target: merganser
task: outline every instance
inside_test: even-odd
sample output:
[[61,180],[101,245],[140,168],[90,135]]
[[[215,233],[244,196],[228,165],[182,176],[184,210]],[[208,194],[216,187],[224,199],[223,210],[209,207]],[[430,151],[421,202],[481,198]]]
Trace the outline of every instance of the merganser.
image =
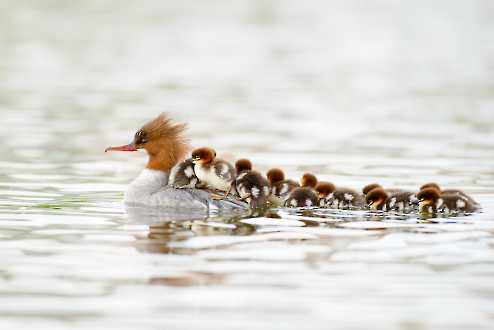
[[359,208],[363,207],[364,203],[364,196],[360,194],[356,191],[350,188],[336,187],[333,183],[327,182],[319,182],[316,187],[316,190],[319,194],[319,205],[322,207],[329,207],[341,209],[354,208]]
[[162,114],[139,129],[130,144],[117,147],[109,147],[104,151],[124,151],[133,152],[144,148],[150,157],[145,169],[141,173],[128,187],[124,199],[126,204],[131,205],[149,206],[172,209],[176,212],[182,210],[203,212],[212,210],[227,211],[234,211],[245,210],[246,205],[235,200],[213,201],[207,191],[195,189],[176,189],[167,185],[170,171],[186,155],[189,148],[188,140],[184,136],[185,124],[173,123],[166,115]]
[[402,212],[407,211],[413,209],[413,202],[416,198],[415,193],[406,191],[399,191],[394,193],[390,193],[386,192],[383,188],[377,188],[373,189],[366,194],[365,200],[367,204],[371,210],[396,211]]
[[456,193],[450,193],[448,194],[442,193],[434,187],[422,189],[417,195],[420,202],[419,207],[419,212],[430,213],[445,213],[445,214],[466,212],[468,213],[476,211],[479,207],[477,205],[472,203],[465,197]]
[[278,207],[283,205],[290,192],[296,188],[300,187],[299,183],[293,180],[285,179],[284,173],[281,169],[275,168],[271,168],[267,173],[267,178],[271,188],[270,191],[270,195],[268,199],[271,203]]
[[369,184],[363,187],[362,192],[364,196],[366,195],[372,190],[376,188],[382,188],[388,193],[394,193],[403,192],[403,190],[402,189],[394,188],[388,188],[384,189],[380,184],[376,183],[371,183],[373,184]]
[[317,183],[317,179],[314,175],[309,173],[305,173],[302,177],[300,181],[300,187],[293,189],[288,196],[285,201],[285,206],[290,207],[313,207],[318,206],[319,199],[317,194],[315,190]]
[[192,159],[195,165],[195,172],[202,185],[205,185],[225,193],[225,198],[229,193],[236,175],[235,168],[228,162],[224,160],[216,158],[216,154],[215,150],[207,147],[203,147],[194,150],[192,153]]
[[472,204],[478,205],[478,203],[470,196],[461,190],[455,189],[448,189],[442,190],[438,184],[433,182],[429,182],[421,186],[419,191],[423,190],[427,188],[433,188],[437,189],[440,193],[441,194],[450,194],[459,195],[465,198]]
[[195,174],[194,168],[194,164],[191,158],[190,158],[178,163],[172,168],[170,173],[168,185],[172,186],[172,187],[180,189],[189,188],[196,188],[196,186],[199,182],[199,180]]
[[[365,197],[371,191],[376,188],[380,188],[384,190],[389,197],[391,197],[389,206],[393,209],[398,210],[396,211],[401,211],[400,207],[402,206],[401,202],[403,202],[403,209],[418,209],[418,199],[416,198],[416,194],[402,189],[396,188],[383,188],[379,183],[374,183],[365,186],[362,190]],[[408,201],[405,200],[408,199]]]
[[259,172],[252,170],[252,163],[247,159],[240,159],[235,164],[236,172],[238,173],[234,183],[235,189],[238,195],[243,201],[247,201],[252,208],[256,208],[264,206],[267,202],[270,191],[268,181]]

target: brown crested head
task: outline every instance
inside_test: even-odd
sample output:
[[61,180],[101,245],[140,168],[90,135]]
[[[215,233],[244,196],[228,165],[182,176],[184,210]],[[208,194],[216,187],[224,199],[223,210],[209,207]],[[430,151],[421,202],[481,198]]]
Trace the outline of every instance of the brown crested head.
[[210,164],[215,159],[216,155],[216,153],[214,149],[206,147],[201,147],[203,148],[198,148],[192,151],[192,159],[194,163],[203,164]]
[[330,182],[318,182],[315,188],[319,195],[319,198],[324,198],[326,197],[333,192],[336,188],[334,184]]
[[421,191],[417,194],[417,198],[420,202],[427,201],[432,202],[430,201],[435,201],[440,198],[440,191],[437,189],[433,187],[428,187],[430,188],[421,189]]
[[372,207],[373,208],[380,208],[385,203],[388,196],[384,189],[379,187],[373,189],[367,193],[365,198],[366,204]]
[[272,185],[285,179],[284,173],[281,169],[277,168],[273,168],[269,170],[268,169],[267,176],[268,182]]
[[304,173],[300,181],[301,187],[308,187],[315,188],[318,182],[316,176],[310,173]]
[[184,136],[186,125],[182,123],[175,123],[163,113],[156,118],[150,121],[143,126],[135,133],[133,141],[129,144],[118,147],[111,147],[106,149],[105,152],[112,151],[136,151],[139,149],[145,149],[149,155],[149,160],[146,167],[151,169],[168,171],[179,161],[184,158],[189,148],[188,140]]
[[364,195],[366,195],[372,190],[376,188],[382,188],[382,186],[380,184],[376,183],[371,183],[373,184],[369,184],[363,187],[362,191]]
[[441,188],[440,187],[437,183],[433,182],[428,182],[430,183],[427,183],[421,186],[419,190],[423,190],[427,188],[433,188],[439,191],[440,192],[441,192]]
[[250,160],[246,159],[240,159],[236,161],[235,166],[237,173],[239,173],[243,171],[248,171],[252,170],[252,164]]

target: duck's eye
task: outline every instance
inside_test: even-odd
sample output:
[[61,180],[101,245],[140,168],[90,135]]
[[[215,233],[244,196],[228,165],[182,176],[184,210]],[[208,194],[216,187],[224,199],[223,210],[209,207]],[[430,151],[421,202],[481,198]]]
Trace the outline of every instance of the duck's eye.
[[148,140],[145,133],[142,131],[137,131],[134,138],[136,144],[144,144],[148,142]]

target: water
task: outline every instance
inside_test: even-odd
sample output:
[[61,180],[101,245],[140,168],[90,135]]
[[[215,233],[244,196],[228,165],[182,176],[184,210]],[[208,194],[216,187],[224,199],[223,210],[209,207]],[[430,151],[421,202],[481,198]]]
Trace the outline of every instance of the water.
[[[0,1],[0,117],[0,328],[78,329],[300,329],[309,326],[315,329],[492,329],[494,316],[494,128],[494,49],[492,45],[494,8],[490,1],[383,1],[300,1],[117,2],[107,1]],[[189,134],[194,146],[211,145],[226,159],[248,156],[260,171],[280,165],[292,178],[311,170],[324,180],[357,188],[374,181],[411,189],[428,180],[469,191],[483,206],[482,212],[473,216],[424,220],[415,216],[377,215],[364,212],[325,211],[303,214],[280,210],[281,219],[206,218],[173,219],[166,215],[127,212],[122,204],[123,190],[145,163],[145,154],[103,154],[105,146],[127,143],[140,125],[162,111],[189,124]]]

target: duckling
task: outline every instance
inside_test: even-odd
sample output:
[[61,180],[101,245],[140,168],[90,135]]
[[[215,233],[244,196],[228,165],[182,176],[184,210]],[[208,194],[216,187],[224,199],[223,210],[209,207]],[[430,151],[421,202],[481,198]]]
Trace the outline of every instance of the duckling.
[[356,191],[352,189],[348,188],[340,187],[335,187],[333,183],[327,182],[319,182],[316,187],[316,190],[319,194],[319,205],[322,207],[328,207],[344,209],[349,208],[356,208],[363,207],[364,203],[364,197]]
[[259,172],[252,170],[252,163],[247,159],[240,159],[235,163],[235,167],[238,174],[233,184],[238,195],[241,199],[249,203],[252,208],[256,208],[264,206],[267,202],[270,191],[268,181]]
[[382,188],[377,187],[373,189],[366,194],[365,201],[371,210],[396,211],[402,212],[407,211],[413,209],[413,201],[416,195],[412,192],[404,191],[392,193],[388,193]]
[[271,188],[270,191],[269,201],[276,206],[282,206],[287,198],[291,191],[301,186],[297,182],[289,179],[285,179],[284,173],[281,169],[275,168],[271,168],[267,173],[267,178]]
[[225,192],[225,197],[229,194],[233,181],[235,180],[236,174],[235,168],[228,162],[221,159],[216,158],[216,153],[214,149],[204,147],[193,150],[192,155],[192,160],[194,163],[195,174],[200,181],[201,185],[205,185],[220,191]]
[[[391,198],[396,198],[395,200],[391,199],[390,202],[390,206],[399,211],[401,206],[400,202],[404,202],[404,209],[418,209],[418,199],[416,198],[416,194],[402,189],[396,188],[388,188],[384,189],[381,185],[377,183],[373,183],[365,186],[362,191],[365,197],[371,190],[377,188],[381,188],[385,191],[387,195],[391,196]],[[408,202],[405,200],[408,195]],[[396,209],[395,207],[395,203],[399,203],[396,205]]]
[[196,188],[196,186],[199,181],[195,173],[193,160],[190,158],[178,163],[171,169],[169,179],[168,185],[172,186],[172,187],[180,189],[189,188]]
[[332,195],[336,188],[334,184],[330,182],[318,182],[315,188],[319,196],[319,206],[322,207],[327,207],[331,205],[327,202],[327,199],[332,198]]
[[301,187],[296,188],[291,191],[287,197],[285,201],[284,205],[288,207],[313,207],[318,205],[319,199],[315,190],[317,183],[317,178],[313,175],[309,173],[305,173],[302,177],[300,183]]
[[395,193],[404,191],[402,189],[394,188],[390,188],[384,189],[380,184],[376,183],[371,183],[373,184],[369,184],[363,187],[362,192],[365,196],[369,192],[375,188],[382,188],[388,193]]
[[429,187],[422,190],[416,195],[420,202],[419,207],[419,212],[432,213],[446,213],[444,214],[467,212],[473,212],[477,210],[478,206],[472,203],[462,195],[450,193],[448,194],[442,193],[437,189],[433,187]]
[[441,194],[448,194],[458,195],[463,197],[467,199],[471,204],[478,205],[478,203],[470,196],[461,190],[455,189],[448,189],[442,190],[438,184],[434,182],[430,182],[425,184],[420,187],[420,191],[421,191],[427,188],[434,188],[438,190]]

